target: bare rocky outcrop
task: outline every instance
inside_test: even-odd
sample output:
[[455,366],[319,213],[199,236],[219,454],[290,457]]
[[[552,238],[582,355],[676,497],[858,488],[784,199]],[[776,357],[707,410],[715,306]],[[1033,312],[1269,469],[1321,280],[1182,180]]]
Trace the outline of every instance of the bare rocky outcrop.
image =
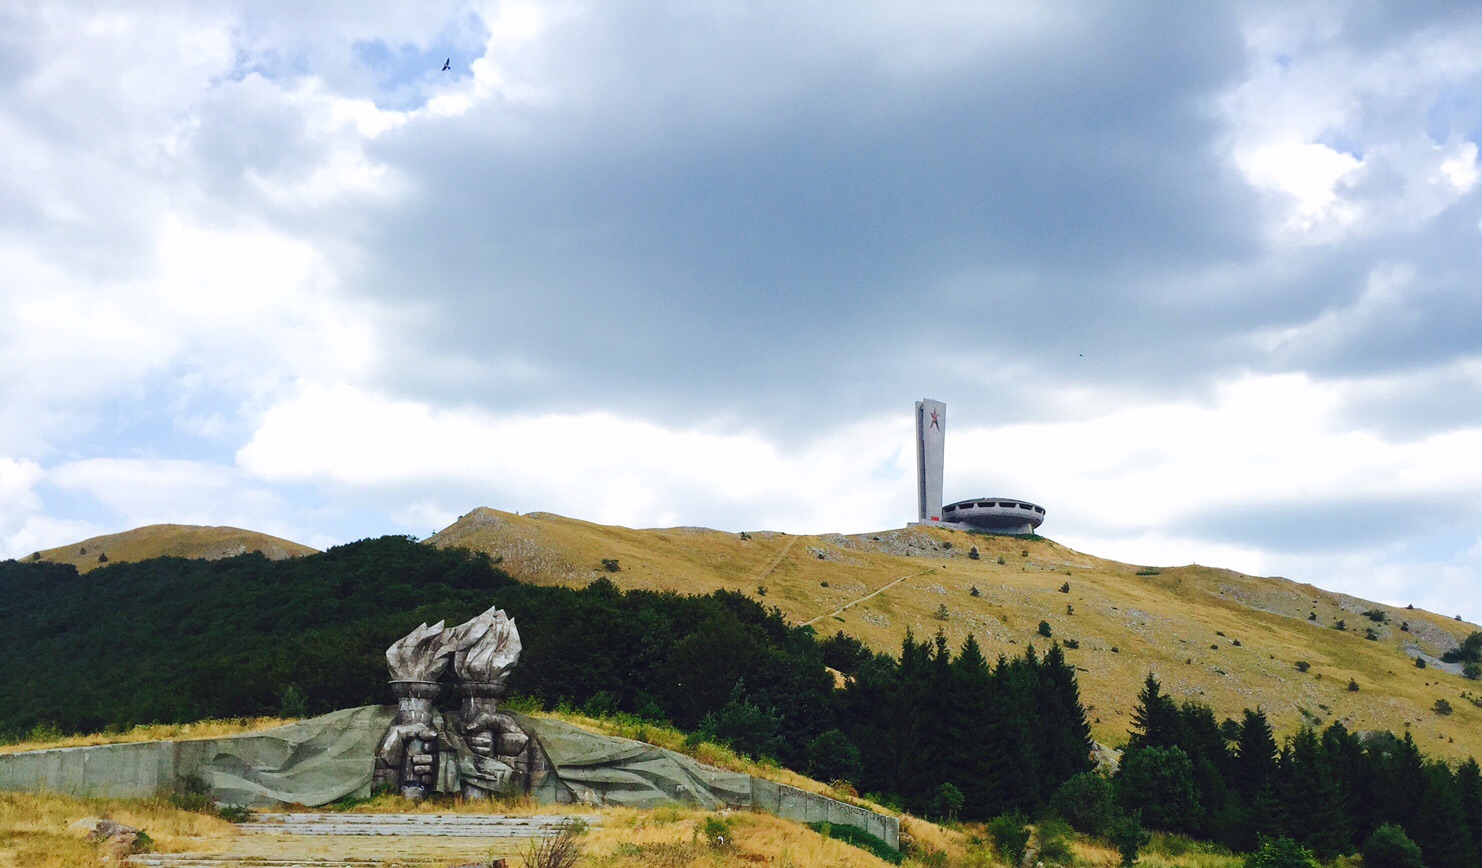
[[78,820],[69,826],[68,831],[98,846],[101,860],[104,864],[122,864],[128,856],[146,851],[150,842],[148,835],[141,830],[108,819],[88,817]]

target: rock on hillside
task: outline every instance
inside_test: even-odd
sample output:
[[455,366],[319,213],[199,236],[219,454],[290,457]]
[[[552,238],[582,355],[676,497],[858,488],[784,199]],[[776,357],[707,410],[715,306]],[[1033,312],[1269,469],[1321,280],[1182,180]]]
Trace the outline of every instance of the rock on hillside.
[[237,528],[163,524],[147,526],[124,532],[90,538],[77,543],[38,552],[24,559],[73,564],[82,573],[111,562],[131,562],[166,556],[212,560],[235,556],[249,552],[260,552],[269,559],[278,560],[315,553],[316,549],[269,535]]

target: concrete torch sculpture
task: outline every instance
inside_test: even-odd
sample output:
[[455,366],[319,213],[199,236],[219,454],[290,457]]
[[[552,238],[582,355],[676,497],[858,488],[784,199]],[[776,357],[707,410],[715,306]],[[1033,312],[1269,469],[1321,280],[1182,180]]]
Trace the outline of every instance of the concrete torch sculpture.
[[[531,738],[510,715],[499,713],[497,705],[522,649],[516,624],[501,609],[494,607],[454,628],[424,623],[386,649],[392,689],[398,700],[397,714],[379,744],[374,781],[377,786],[395,786],[408,798],[421,798],[434,791],[455,790],[467,798],[486,798],[500,793],[529,791],[532,774],[545,768]],[[451,664],[460,701],[459,715],[450,728],[433,705],[443,689],[440,680]]]

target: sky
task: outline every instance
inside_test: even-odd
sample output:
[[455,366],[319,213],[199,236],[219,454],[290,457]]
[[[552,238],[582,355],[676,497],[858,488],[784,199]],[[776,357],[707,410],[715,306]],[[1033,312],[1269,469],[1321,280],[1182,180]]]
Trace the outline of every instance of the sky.
[[115,4],[13,1],[0,6],[0,558],[157,522],[243,526],[321,547],[394,532],[424,537],[479,505],[626,525],[857,532],[900,526],[915,515],[912,403],[926,397],[948,403],[946,497],[1011,496],[1046,506],[1043,534],[1081,551],[1143,565],[1206,564],[1302,581],[1380,601],[1482,619],[1482,9],[1469,3],[1037,3],[215,2]]

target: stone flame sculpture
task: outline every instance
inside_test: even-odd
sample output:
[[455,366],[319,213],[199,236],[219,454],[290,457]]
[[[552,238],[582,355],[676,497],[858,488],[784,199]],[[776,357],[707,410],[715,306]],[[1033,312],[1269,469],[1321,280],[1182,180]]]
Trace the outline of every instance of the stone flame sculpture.
[[455,650],[452,667],[461,701],[456,730],[468,750],[458,751],[461,792],[465,797],[476,798],[511,789],[527,782],[533,769],[530,739],[510,716],[497,711],[497,700],[503,696],[511,670],[518,660],[522,648],[516,624],[501,609],[492,608],[449,632],[455,635]]
[[[375,784],[396,786],[408,797],[419,798],[433,791],[456,792],[468,798],[484,798],[503,792],[529,791],[533,774],[546,769],[535,743],[511,716],[499,712],[497,705],[522,648],[515,622],[495,606],[457,627],[423,624],[386,650],[392,689],[398,699],[398,714],[381,741],[377,756]],[[456,720],[449,727],[434,705],[442,690],[440,680],[451,664],[460,705]]]
[[407,797],[420,798],[432,790],[437,778],[438,736],[434,703],[442,690],[439,681],[456,649],[443,621],[429,627],[425,622],[388,648],[386,654],[393,692],[398,701],[397,715],[384,736],[378,750],[374,780],[377,785],[397,786]]

